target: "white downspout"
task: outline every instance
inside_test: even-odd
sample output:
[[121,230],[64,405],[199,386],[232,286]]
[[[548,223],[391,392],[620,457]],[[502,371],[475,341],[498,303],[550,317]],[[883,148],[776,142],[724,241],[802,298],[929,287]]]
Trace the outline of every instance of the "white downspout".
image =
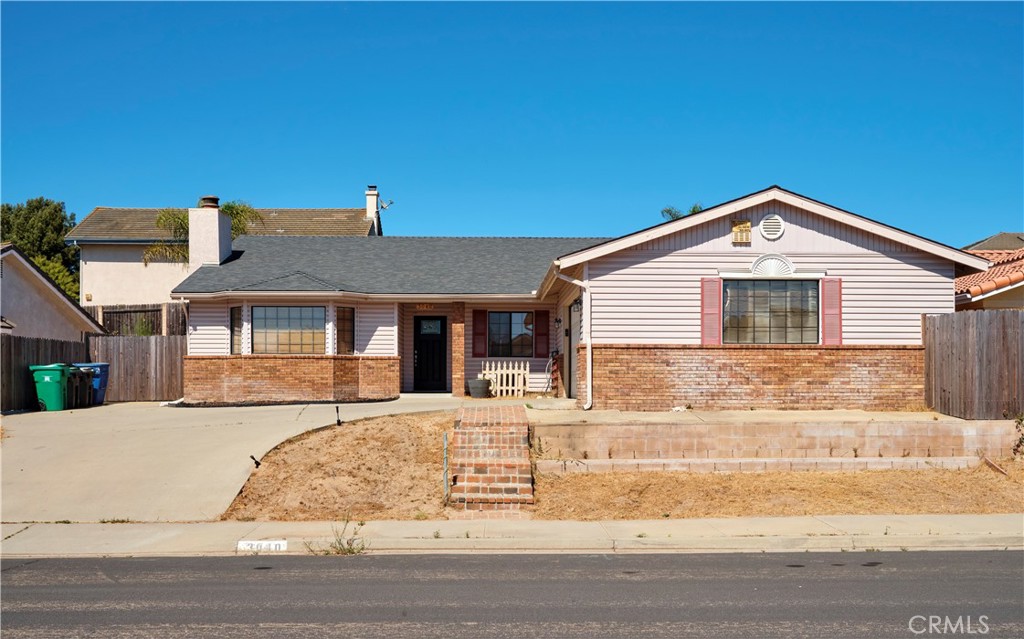
[[[583,305],[582,316],[585,320],[586,330],[584,334],[587,346],[587,377],[586,381],[587,391],[587,400],[581,409],[591,410],[594,402],[593,391],[593,359],[591,317],[591,298],[589,280],[589,263],[584,263],[584,281],[573,279],[559,272],[555,275],[560,279],[580,287],[583,291]],[[560,265],[556,262],[556,269]]]

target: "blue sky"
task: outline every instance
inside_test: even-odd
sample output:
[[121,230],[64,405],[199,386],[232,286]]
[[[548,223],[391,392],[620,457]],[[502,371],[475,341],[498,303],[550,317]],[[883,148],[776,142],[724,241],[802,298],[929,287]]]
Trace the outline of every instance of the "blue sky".
[[395,205],[384,214],[385,233],[398,235],[621,235],[659,222],[662,206],[713,205],[774,184],[957,247],[999,231],[1024,229],[1024,6],[1020,3],[798,3],[510,4],[358,3],[2,3],[2,200],[15,203],[39,195],[61,200],[81,219],[95,206],[190,206],[206,192],[264,207],[362,206],[365,185],[374,182]]

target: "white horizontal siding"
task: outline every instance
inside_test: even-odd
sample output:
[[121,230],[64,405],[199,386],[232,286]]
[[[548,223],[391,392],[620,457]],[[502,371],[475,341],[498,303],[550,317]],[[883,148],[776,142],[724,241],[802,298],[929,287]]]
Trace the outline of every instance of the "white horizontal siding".
[[228,305],[224,303],[194,302],[189,304],[188,319],[188,355],[228,355],[230,351],[230,338]]
[[356,353],[360,355],[379,356],[394,356],[398,354],[396,349],[398,328],[396,322],[396,312],[395,303],[387,304],[360,304],[356,306],[355,331],[355,345]]
[[[645,343],[700,344],[700,278],[717,277],[719,270],[746,270],[760,254],[748,251],[701,253],[692,250],[671,252],[643,251],[625,251],[596,260],[588,264],[593,296],[593,338],[595,343]],[[953,311],[953,264],[922,252],[882,253],[863,251],[857,255],[784,253],[799,271],[825,271],[828,276],[842,278],[844,344],[920,344],[921,313],[945,313]]]

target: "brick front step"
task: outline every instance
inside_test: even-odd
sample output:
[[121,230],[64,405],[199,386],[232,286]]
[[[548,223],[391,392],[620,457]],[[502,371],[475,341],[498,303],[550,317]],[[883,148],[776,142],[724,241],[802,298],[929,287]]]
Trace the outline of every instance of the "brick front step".
[[475,407],[462,409],[457,416],[451,449],[451,482],[449,503],[455,508],[470,511],[514,510],[534,502],[532,469],[529,456],[529,433],[525,409],[521,406],[504,407]]
[[919,470],[935,468],[950,469],[962,469],[976,466],[981,463],[977,456],[962,457],[922,458],[918,457],[892,458],[790,458],[767,459],[747,458],[693,460],[689,459],[605,460],[539,460],[536,465],[537,473],[566,474],[584,472],[600,473],[605,472],[672,471],[695,472],[756,472],[779,471],[850,471],[873,470]]

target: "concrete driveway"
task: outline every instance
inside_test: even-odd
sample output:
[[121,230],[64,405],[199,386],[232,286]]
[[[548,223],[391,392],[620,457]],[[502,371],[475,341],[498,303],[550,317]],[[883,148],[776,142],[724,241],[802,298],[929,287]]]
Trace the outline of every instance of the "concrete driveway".
[[[214,520],[224,512],[244,484],[254,466],[249,456],[260,458],[280,442],[311,429],[336,423],[335,404],[227,408],[196,408],[162,407],[155,403],[125,403],[68,411],[3,416],[4,439],[0,443],[0,472],[2,479],[0,514],[3,522],[94,522],[124,519],[141,522]],[[446,395],[413,395],[389,402],[340,405],[342,421],[387,414],[454,409],[466,402]]]

